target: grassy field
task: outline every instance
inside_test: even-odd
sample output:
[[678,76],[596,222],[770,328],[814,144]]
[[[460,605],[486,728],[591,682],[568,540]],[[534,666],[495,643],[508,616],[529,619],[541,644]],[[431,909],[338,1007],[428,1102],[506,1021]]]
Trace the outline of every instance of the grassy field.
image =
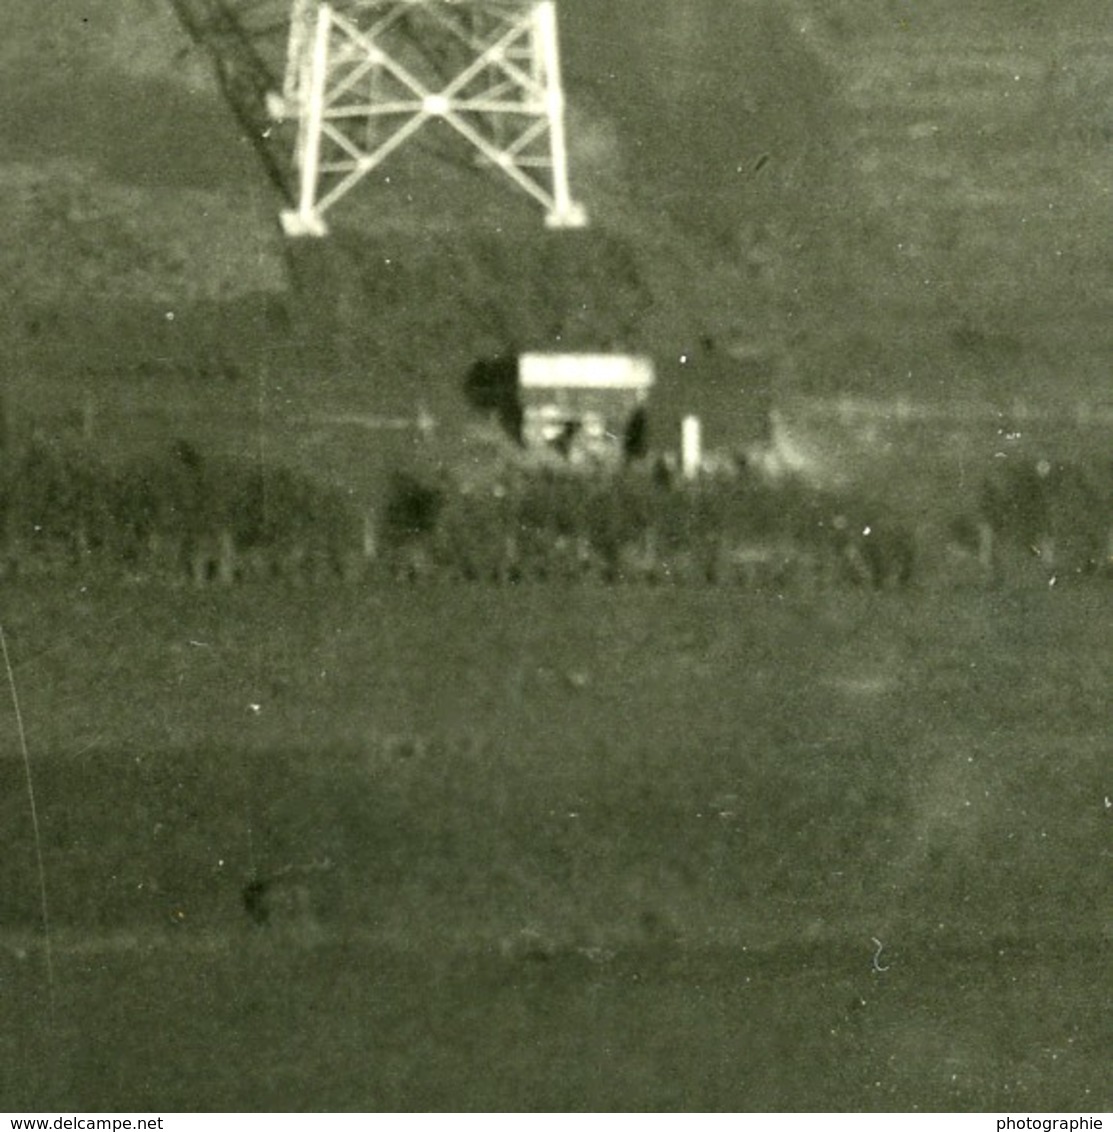
[[[40,876],[14,698],[0,693],[0,1105],[12,1109],[1099,1110],[1111,1108],[1113,910],[1107,582],[1048,586],[1039,563],[1016,584],[919,585],[900,593],[747,594],[727,587],[500,586],[362,583],[209,587],[3,580],[0,611],[33,772],[43,868]],[[214,89],[209,62],[161,3],[118,3],[86,20],[43,21],[34,0],[19,0],[3,45],[12,123],[34,115],[36,130],[7,131],[3,263],[14,288],[1,315],[4,441],[89,449],[111,466],[187,444],[261,468],[289,465],[343,491],[365,512],[397,467],[476,462],[460,382],[476,358],[526,348],[646,349],[658,363],[653,445],[671,448],[679,414],[702,413],[712,445],[740,442],[773,398],[826,473],[922,516],[964,514],[992,469],[1092,457],[1107,450],[1110,132],[1106,13],[1095,0],[1061,4],[835,2],[562,4],[575,182],[596,221],[583,235],[543,233],[529,203],[497,195],[472,167],[414,158],[336,217],[336,237],[322,244],[284,244],[274,221],[280,200]],[[406,427],[424,407],[438,420],[437,444],[423,450]]]
[[51,921],[53,1024],[31,826],[13,710],[3,709],[0,933],[0,1095],[12,1109],[1108,1109],[1113,908],[1107,706],[1111,670],[1105,590],[833,596],[791,603],[708,589],[432,586],[245,590],[9,588],[2,612],[34,773]]

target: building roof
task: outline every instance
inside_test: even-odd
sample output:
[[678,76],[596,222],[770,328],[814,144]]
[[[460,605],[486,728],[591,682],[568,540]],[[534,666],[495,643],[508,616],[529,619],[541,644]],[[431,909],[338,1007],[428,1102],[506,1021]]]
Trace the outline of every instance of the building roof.
[[589,354],[525,353],[519,357],[519,385],[523,390],[558,389],[575,390],[648,392],[654,382],[653,362],[648,357],[619,354]]

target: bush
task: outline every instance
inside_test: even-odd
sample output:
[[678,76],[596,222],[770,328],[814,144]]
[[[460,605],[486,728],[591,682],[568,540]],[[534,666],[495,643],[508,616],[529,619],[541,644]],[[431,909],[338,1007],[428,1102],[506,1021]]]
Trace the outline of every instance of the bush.
[[428,483],[409,473],[396,473],[390,483],[383,512],[382,536],[387,544],[398,546],[430,533],[435,529],[444,504],[444,495],[441,489]]

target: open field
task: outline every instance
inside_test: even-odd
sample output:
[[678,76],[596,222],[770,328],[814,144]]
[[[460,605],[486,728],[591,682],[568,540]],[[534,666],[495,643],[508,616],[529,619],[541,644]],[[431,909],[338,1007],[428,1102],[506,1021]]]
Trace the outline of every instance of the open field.
[[55,1014],[51,1027],[33,843],[13,712],[3,711],[0,975],[7,1005],[0,1023],[4,1103],[13,1108],[1108,1109],[1113,909],[1108,738],[1109,628],[1105,587],[1022,593],[856,595],[792,602],[704,590],[453,586],[233,590],[10,588],[3,616],[34,772],[52,930]]
[[[1113,812],[1108,579],[1058,581],[1019,544],[1024,577],[935,582],[885,594],[845,586],[788,596],[724,586],[388,584],[371,568],[362,581],[203,587],[3,578],[0,613],[30,757],[41,837],[40,875],[14,699],[0,691],[0,1107],[39,1110],[432,1109],[1107,1110],[1113,1107]],[[712,446],[747,440],[773,402],[827,477],[895,507],[913,525],[964,513],[992,471],[1080,460],[1107,470],[1113,101],[1106,5],[1095,0],[919,0],[561,1],[575,181],[596,222],[581,235],[544,233],[530,204],[492,190],[478,170],[417,151],[335,218],[335,237],[320,244],[282,242],[275,220],[281,198],[212,80],[211,62],[162,0],[126,0],[42,18],[40,0],[9,0],[4,40],[0,234],[3,461],[23,443],[90,452],[107,466],[192,449],[259,470],[290,466],[350,496],[357,517],[373,511],[392,472],[482,461],[460,386],[475,359],[525,349],[645,349],[658,363],[653,446],[671,447],[681,413],[700,412]],[[1102,551],[1106,519],[1081,490],[1072,499]],[[438,421],[433,445],[402,425],[422,408]],[[241,6],[268,19],[286,0]]]

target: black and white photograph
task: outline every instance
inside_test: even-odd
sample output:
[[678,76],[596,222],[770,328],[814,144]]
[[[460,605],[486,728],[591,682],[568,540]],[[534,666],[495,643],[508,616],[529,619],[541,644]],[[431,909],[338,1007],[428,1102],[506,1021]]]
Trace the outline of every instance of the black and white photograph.
[[0,1109],[13,1113],[436,1113],[1073,1114],[1085,1130],[1113,1106],[1113,15],[1107,0],[0,0]]

